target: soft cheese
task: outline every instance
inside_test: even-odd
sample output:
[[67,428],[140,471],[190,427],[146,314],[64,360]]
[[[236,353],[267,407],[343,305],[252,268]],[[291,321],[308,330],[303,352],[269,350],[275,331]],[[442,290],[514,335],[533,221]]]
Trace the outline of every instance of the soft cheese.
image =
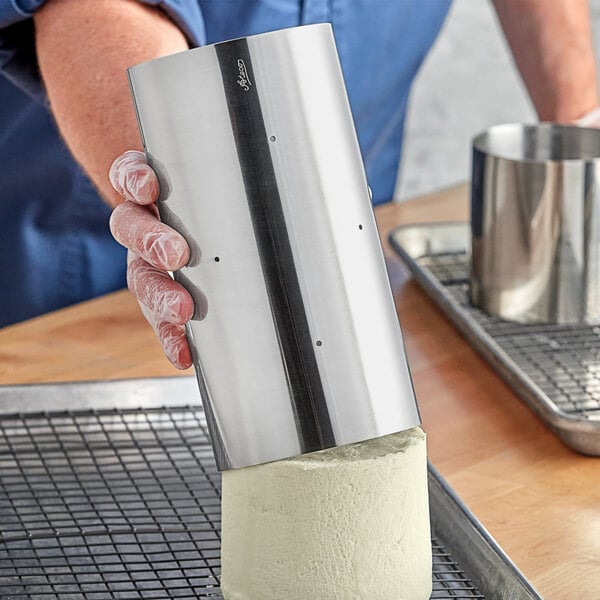
[[222,519],[222,590],[226,600],[306,600],[313,597],[322,600],[427,600],[431,593],[431,549],[429,523],[425,435],[419,427],[392,435],[252,467],[223,472]]

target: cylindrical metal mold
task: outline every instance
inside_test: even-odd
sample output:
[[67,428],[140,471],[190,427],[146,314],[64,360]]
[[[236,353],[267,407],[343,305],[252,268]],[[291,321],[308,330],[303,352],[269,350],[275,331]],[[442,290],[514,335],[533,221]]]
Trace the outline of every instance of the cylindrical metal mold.
[[510,124],[495,126],[475,137],[473,145],[471,211],[472,247],[470,296],[472,303],[492,315],[519,322],[572,323],[600,323],[600,179],[600,130],[544,123],[537,125]]
[[396,313],[369,198],[369,192],[330,25],[320,24],[272,32],[195,49],[130,68],[129,77],[148,161],[158,173],[162,189],[158,203],[161,218],[183,234],[193,251],[189,264],[174,275],[195,299],[196,312],[187,329],[218,465],[221,469],[247,466],[383,435],[415,426],[420,422]]

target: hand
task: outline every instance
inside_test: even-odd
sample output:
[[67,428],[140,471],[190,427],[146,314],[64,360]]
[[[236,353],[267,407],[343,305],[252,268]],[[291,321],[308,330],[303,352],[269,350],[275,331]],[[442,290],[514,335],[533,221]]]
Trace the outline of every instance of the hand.
[[173,280],[167,271],[177,271],[188,262],[190,254],[189,248],[184,238],[174,230],[159,220],[156,202],[159,192],[159,184],[155,173],[147,163],[144,154],[138,151],[127,151],[117,158],[110,167],[109,178],[112,186],[125,200],[114,209],[110,221],[110,230],[115,239],[128,250],[127,284],[137,299],[143,314],[152,326],[163,348],[165,354],[174,366],[180,369],[188,368],[192,363],[190,350],[185,334],[184,324],[193,316],[194,304],[189,293],[179,284]]

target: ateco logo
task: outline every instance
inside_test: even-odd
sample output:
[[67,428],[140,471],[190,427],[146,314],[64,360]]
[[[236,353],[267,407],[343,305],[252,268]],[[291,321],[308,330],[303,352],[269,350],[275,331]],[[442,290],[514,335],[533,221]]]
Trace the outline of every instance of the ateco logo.
[[248,75],[247,68],[244,61],[240,58],[237,62],[238,70],[238,77],[237,82],[244,91],[248,91],[251,85],[253,85]]

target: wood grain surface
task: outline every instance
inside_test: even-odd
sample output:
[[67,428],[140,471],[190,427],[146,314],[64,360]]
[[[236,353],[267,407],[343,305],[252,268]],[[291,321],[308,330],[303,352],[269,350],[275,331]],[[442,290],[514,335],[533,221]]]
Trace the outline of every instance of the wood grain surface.
[[[428,434],[429,458],[543,596],[552,599],[600,599],[600,459],[584,457],[569,449],[523,404],[469,345],[415,283],[403,263],[391,253],[386,241],[388,231],[400,223],[468,219],[467,190],[464,186],[402,204],[390,204],[376,209],[376,214],[425,428]],[[159,346],[129,293],[122,291],[0,330],[0,384],[33,382],[163,376],[178,373],[164,360]]]

